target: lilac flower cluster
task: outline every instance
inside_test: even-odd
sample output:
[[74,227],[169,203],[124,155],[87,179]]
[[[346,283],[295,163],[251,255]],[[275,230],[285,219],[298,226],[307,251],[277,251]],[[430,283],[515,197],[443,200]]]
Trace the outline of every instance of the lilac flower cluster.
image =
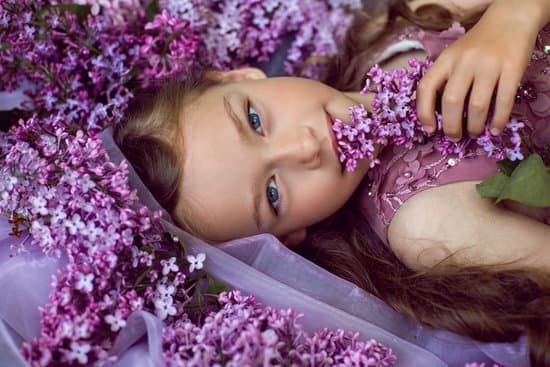
[[[0,82],[4,90],[12,90],[23,82],[34,86],[26,91],[32,101],[25,107],[45,115],[61,112],[72,120],[87,119],[86,124],[91,128],[98,129],[113,121],[122,117],[122,112],[131,94],[125,86],[131,68],[136,60],[128,46],[135,42],[133,35],[127,34],[120,34],[107,17],[88,17],[81,26],[76,15],[53,5],[47,6],[42,1],[5,1],[0,8],[0,17],[6,21],[1,25],[0,42],[4,47],[0,60]],[[38,12],[37,9],[45,8],[45,12]]]
[[[302,330],[298,320],[301,316],[291,309],[279,310],[264,306],[256,302],[254,296],[243,296],[238,290],[220,294],[219,300],[223,308],[207,316],[201,328],[193,325],[182,319],[164,330],[163,339],[165,357],[169,366],[208,366],[222,364],[230,366],[259,365],[325,366],[340,365],[369,366],[393,366],[398,359],[390,349],[373,340],[365,342],[358,340],[358,335],[340,330],[332,331],[324,328],[310,336]],[[195,340],[201,340],[200,346],[196,344]]]
[[[208,276],[202,271],[205,254],[188,254],[179,239],[164,231],[160,223],[160,214],[140,205],[135,192],[128,185],[128,168],[126,162],[116,165],[110,162],[98,136],[102,129],[121,120],[132,97],[132,90],[148,84],[151,80],[184,72],[200,61],[200,28],[207,18],[186,20],[172,15],[166,9],[146,20],[144,4],[135,0],[80,0],[76,6],[66,1],[52,2],[37,0],[6,0],[0,3],[0,90],[13,90],[23,84],[29,85],[27,111],[32,113],[5,134],[0,134],[0,210],[13,224],[12,234],[22,239],[11,251],[15,255],[32,247],[40,249],[45,255],[63,257],[68,263],[54,276],[49,301],[41,310],[41,336],[22,344],[23,356],[34,366],[59,365],[102,365],[112,360],[109,351],[118,333],[125,328],[129,315],[134,311],[145,310],[155,314],[165,322],[165,355],[168,364],[185,357],[186,350],[202,350],[197,358],[210,358],[213,334],[251,347],[250,351],[230,350],[223,358],[268,358],[270,351],[285,356],[292,354],[296,363],[306,364],[312,360],[332,359],[344,363],[391,365],[395,359],[390,350],[374,341],[363,343],[354,335],[323,330],[312,336],[283,345],[278,341],[293,335],[303,335],[293,311],[276,310],[255,304],[252,298],[239,297],[238,292],[220,296],[206,294],[200,287]],[[189,330],[196,330],[196,336],[191,342],[184,337]],[[218,2],[219,9],[229,9],[234,2]],[[232,331],[221,326],[229,323],[243,326]],[[258,35],[266,24],[257,24]],[[205,320],[203,315],[217,310]],[[272,322],[269,329],[261,325]]]
[[[368,158],[371,168],[380,162],[375,158],[375,151],[377,147],[384,147],[388,145],[403,145],[409,149],[416,143],[422,144],[429,136],[422,128],[416,113],[416,101],[413,96],[415,92],[417,84],[432,63],[427,59],[423,61],[409,59],[410,70],[405,68],[396,70],[384,71],[377,65],[371,68],[367,74],[366,84],[361,93],[371,92],[376,94],[371,104],[372,111],[367,111],[364,105],[351,106],[349,110],[351,121],[350,125],[344,123],[340,120],[336,120],[332,127],[338,141],[339,160],[345,165],[347,171],[354,171],[359,160]],[[499,159],[507,158],[513,160],[522,160],[520,130],[525,127],[523,123],[513,119],[507,124],[503,132],[498,136],[493,136],[488,128],[476,139],[464,138],[457,142],[452,141],[442,133],[442,124],[441,114],[437,111],[438,130],[432,138],[436,141],[436,149],[443,154],[457,154],[460,158],[470,149],[473,140],[486,152],[487,156]]]
[[[91,6],[91,14],[94,15],[102,14],[112,19],[113,23],[119,25],[123,24],[129,20],[136,18],[136,16],[143,16],[143,10],[139,0],[73,0],[72,3],[80,5],[87,5]],[[53,1],[50,3],[54,4],[57,3]]]
[[157,14],[152,22],[145,24],[145,30],[149,31],[145,36],[143,44],[140,48],[140,55],[143,59],[148,61],[148,65],[144,69],[146,79],[164,78],[181,73],[189,69],[189,66],[195,61],[197,49],[201,40],[199,35],[196,30],[192,28],[188,22],[182,21],[171,14],[166,10],[163,10],[161,14]]
[[[198,40],[198,35],[189,29],[189,25],[164,12],[156,15],[152,22],[146,22],[143,8],[133,1],[120,2],[117,7],[106,8],[107,0],[103,3],[101,10],[111,9],[119,11],[118,17],[127,14],[129,18],[120,24],[120,19],[114,20],[110,15],[88,16],[80,20],[76,14],[58,5],[49,5],[45,2],[27,0],[17,1],[9,0],[0,5],[0,42],[3,48],[0,54],[0,84],[3,90],[13,90],[23,83],[33,85],[25,93],[31,98],[25,109],[38,112],[45,116],[57,112],[62,112],[72,120],[83,120],[81,125],[97,130],[121,120],[128,103],[133,96],[129,86],[133,84],[144,88],[151,79],[171,76],[189,70],[195,62],[195,50]],[[82,7],[77,10],[85,13],[88,8]]]
[[217,69],[226,69],[248,64],[252,61],[267,61],[269,57],[280,46],[284,36],[293,34],[293,38],[285,62],[285,69],[288,73],[315,78],[320,76],[320,64],[314,62],[304,66],[303,62],[310,57],[331,56],[337,53],[338,46],[343,41],[344,35],[352,20],[349,9],[361,9],[361,0],[233,0],[219,1],[197,0],[186,1],[170,0],[160,0],[160,6],[179,16],[183,20],[202,30],[205,49],[204,57],[209,61],[206,63]]
[[[189,294],[197,280],[184,270],[184,250],[177,239],[164,234],[159,222],[160,214],[138,204],[135,190],[130,189],[127,182],[127,165],[124,161],[118,167],[111,163],[96,134],[61,126],[58,121],[70,121],[67,115],[58,114],[54,117],[40,119],[35,116],[20,123],[7,134],[0,135],[0,178],[0,209],[16,226],[14,233],[24,237],[16,248],[11,249],[14,254],[26,250],[28,246],[39,247],[47,255],[67,258],[67,265],[59,271],[53,282],[50,302],[41,309],[41,336],[23,344],[23,354],[34,365],[64,364],[69,365],[108,361],[108,349],[118,331],[123,328],[130,313],[143,309],[153,312],[162,319],[174,319],[185,313],[184,308],[193,299]],[[194,268],[202,267],[203,254],[200,261],[188,254]]]

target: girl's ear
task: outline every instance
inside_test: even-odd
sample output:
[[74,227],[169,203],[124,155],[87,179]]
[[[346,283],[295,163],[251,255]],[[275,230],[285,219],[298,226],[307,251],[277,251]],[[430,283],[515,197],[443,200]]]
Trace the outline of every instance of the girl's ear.
[[298,245],[305,240],[305,239],[307,235],[307,231],[304,227],[300,229],[296,230],[285,235],[281,236],[280,240],[285,246],[290,247]]
[[250,67],[235,69],[228,71],[210,71],[206,73],[206,77],[213,80],[221,82],[232,82],[244,80],[250,80],[263,79],[268,77],[266,75],[261,69]]

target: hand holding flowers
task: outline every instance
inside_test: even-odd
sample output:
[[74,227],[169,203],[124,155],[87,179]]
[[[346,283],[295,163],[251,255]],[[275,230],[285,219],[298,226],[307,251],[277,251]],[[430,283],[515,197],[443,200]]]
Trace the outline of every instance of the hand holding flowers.
[[494,112],[489,127],[492,134],[497,135],[502,132],[509,118],[515,99],[516,90],[526,68],[538,32],[550,19],[550,2],[543,0],[495,0],[475,26],[461,38],[441,53],[439,57],[419,83],[417,94],[418,98],[417,111],[425,130],[431,133],[437,129],[437,123],[434,113],[438,92],[442,91],[442,122],[444,134],[456,141],[463,137],[462,124],[464,112],[468,112],[467,133],[474,138],[483,132],[493,97],[495,98]]

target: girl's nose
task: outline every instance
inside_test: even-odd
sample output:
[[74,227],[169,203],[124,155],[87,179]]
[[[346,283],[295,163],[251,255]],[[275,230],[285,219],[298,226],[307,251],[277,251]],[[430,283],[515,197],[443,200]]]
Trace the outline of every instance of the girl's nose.
[[320,166],[321,160],[321,145],[319,139],[315,136],[314,131],[311,127],[306,126],[302,126],[292,131],[290,131],[279,139],[275,144],[273,154],[274,163],[297,166],[301,166],[308,169],[314,169]]

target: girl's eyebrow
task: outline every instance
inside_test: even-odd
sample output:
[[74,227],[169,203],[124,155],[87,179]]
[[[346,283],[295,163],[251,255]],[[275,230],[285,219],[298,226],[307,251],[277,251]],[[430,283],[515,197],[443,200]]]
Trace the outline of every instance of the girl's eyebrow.
[[238,132],[239,136],[244,141],[247,137],[246,131],[244,129],[244,125],[240,118],[237,116],[233,110],[231,105],[228,100],[226,96],[224,94],[223,99],[224,107],[228,115],[235,126]]
[[[265,228],[264,224],[262,220],[261,211],[262,194],[257,189],[258,185],[254,181],[250,190],[253,194],[253,210],[251,210],[256,227],[258,232],[262,232],[262,228]],[[224,107],[227,113],[234,125],[238,132],[240,139],[244,141],[248,138],[246,131],[244,129],[244,124],[234,111],[226,96],[224,94],[223,99]]]

